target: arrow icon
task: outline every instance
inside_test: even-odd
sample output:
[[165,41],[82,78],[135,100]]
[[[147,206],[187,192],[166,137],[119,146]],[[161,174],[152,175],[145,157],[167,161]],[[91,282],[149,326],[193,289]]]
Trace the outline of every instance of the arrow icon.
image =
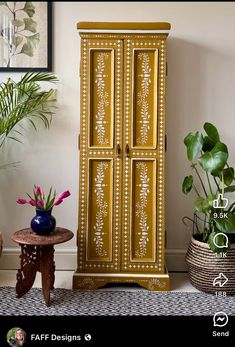
[[219,285],[219,287],[223,287],[228,281],[228,279],[223,273],[219,273],[219,276],[215,278],[213,282],[213,286]]

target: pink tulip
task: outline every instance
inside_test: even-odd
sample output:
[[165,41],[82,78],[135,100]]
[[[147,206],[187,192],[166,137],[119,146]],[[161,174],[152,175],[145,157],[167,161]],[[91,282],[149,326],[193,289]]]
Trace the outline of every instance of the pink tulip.
[[54,203],[55,207],[56,206],[62,203],[63,201],[63,199],[57,198]]
[[34,191],[36,196],[39,196],[41,193],[41,188],[38,186],[36,186]]
[[57,199],[61,200],[62,199],[69,197],[71,195],[69,191],[67,191],[69,190],[65,191],[59,195]]
[[18,198],[17,201],[18,204],[26,204],[27,200],[26,202],[26,199],[22,198]]
[[44,207],[44,202],[42,200],[38,200],[37,203],[37,207],[42,208]]
[[30,198],[31,199],[27,202],[32,206],[36,206],[36,203],[34,199]]

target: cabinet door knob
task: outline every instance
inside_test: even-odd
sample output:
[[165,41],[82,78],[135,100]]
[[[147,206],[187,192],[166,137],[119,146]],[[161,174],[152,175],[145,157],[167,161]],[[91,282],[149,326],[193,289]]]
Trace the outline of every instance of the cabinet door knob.
[[126,151],[126,156],[129,157],[130,153],[130,148],[128,144],[126,144],[125,153]]
[[121,149],[120,144],[117,144],[116,147],[116,152],[117,156],[120,156],[121,152]]

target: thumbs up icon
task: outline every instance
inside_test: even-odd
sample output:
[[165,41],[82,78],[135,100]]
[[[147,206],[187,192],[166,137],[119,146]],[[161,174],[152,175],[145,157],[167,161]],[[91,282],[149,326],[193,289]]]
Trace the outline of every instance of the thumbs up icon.
[[217,198],[218,199],[213,200],[213,207],[216,208],[220,208],[225,209],[228,205],[229,202],[227,198],[224,198],[222,194],[219,194]]

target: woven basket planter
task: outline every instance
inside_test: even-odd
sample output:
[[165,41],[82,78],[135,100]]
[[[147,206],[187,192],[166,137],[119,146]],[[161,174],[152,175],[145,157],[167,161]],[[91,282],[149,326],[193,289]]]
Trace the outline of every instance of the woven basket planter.
[[[203,242],[198,241],[192,238],[186,256],[186,263],[188,264],[189,272],[189,277],[191,282],[193,286],[202,291],[210,293],[214,293],[220,291],[224,291],[228,294],[233,295],[235,294],[235,245],[233,244],[227,253],[225,258],[217,257],[216,254],[211,251],[208,244]],[[219,273],[223,273],[228,279],[227,283],[223,287],[213,286],[213,282],[215,278],[219,276]]]

